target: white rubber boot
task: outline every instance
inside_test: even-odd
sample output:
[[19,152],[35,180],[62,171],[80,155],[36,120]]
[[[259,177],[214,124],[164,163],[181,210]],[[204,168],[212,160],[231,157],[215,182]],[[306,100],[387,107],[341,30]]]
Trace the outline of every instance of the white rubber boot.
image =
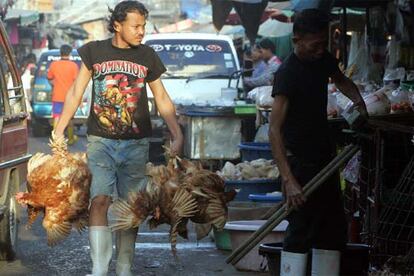
[[119,276],[132,276],[131,269],[133,259],[135,250],[135,244],[138,228],[133,228],[128,230],[120,230],[116,232],[116,255],[117,255],[116,274]]
[[97,276],[106,276],[108,272],[109,263],[110,263],[112,255],[112,235],[111,231],[108,226],[89,226],[89,235],[91,258],[93,263],[92,274],[90,275]]
[[281,259],[280,276],[302,276],[306,275],[307,259],[307,253],[304,254],[300,253],[296,253],[284,251],[282,251],[281,254]]
[[312,249],[312,271],[311,276],[334,276],[339,275],[340,271],[340,251],[330,250],[316,249]]

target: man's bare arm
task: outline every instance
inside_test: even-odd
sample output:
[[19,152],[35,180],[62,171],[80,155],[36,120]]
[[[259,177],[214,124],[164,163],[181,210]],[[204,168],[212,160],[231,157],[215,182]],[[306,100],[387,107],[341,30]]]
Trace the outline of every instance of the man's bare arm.
[[161,80],[159,78],[156,80],[148,83],[154,96],[155,101],[158,109],[162,117],[165,121],[170,131],[172,136],[171,151],[173,155],[177,154],[181,154],[183,145],[183,135],[181,131],[180,127],[177,121],[175,108]]
[[356,85],[348,78],[343,74],[340,72],[338,72],[332,75],[332,79],[334,82],[337,88],[346,96],[351,100],[358,109],[358,110],[363,116],[368,117],[368,115],[365,103]]
[[73,84],[67,93],[62,113],[59,119],[56,127],[53,133],[58,137],[64,135],[64,131],[70,121],[74,115],[81,102],[86,88],[91,78],[92,72],[86,68],[86,67],[82,62],[81,68],[77,77]]
[[269,139],[271,144],[273,154],[281,175],[284,192],[288,206],[296,208],[303,204],[305,200],[301,187],[292,173],[287,158],[287,152],[283,142],[282,131],[282,127],[285,121],[286,116],[289,104],[288,98],[284,96],[275,96],[270,117]]

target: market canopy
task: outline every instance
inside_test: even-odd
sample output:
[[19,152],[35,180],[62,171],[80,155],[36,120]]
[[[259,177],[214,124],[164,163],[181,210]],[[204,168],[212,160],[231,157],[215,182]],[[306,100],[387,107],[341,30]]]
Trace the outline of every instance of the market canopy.
[[259,26],[258,33],[259,36],[266,37],[279,37],[286,36],[292,33],[293,28],[293,24],[292,23],[288,23],[280,22],[280,21],[269,18]]
[[242,25],[245,29],[246,35],[252,44],[255,41],[261,20],[262,15],[268,3],[268,0],[232,0],[234,1],[226,0],[211,0],[212,5],[213,17],[213,23],[217,31],[220,31],[224,25],[227,18],[232,8],[234,8],[239,16],[241,20]]
[[8,8],[13,6],[16,1],[17,0],[0,0],[0,14],[1,20],[5,20],[4,19],[8,11]]
[[9,9],[4,20],[6,21],[10,21],[17,20],[20,25],[25,26],[26,26],[38,21],[40,17],[39,12],[30,10],[18,9]]

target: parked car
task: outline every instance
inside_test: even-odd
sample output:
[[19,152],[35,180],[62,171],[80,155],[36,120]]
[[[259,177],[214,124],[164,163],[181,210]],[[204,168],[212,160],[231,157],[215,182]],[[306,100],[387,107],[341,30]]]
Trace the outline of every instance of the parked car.
[[1,90],[0,105],[0,260],[10,260],[14,258],[15,248],[17,239],[19,214],[14,195],[25,182],[27,171],[27,162],[31,156],[28,152],[28,138],[27,119],[28,115],[26,108],[23,88],[19,73],[16,66],[15,57],[8,41],[7,34],[1,21],[0,22],[0,86]]
[[[236,72],[240,72],[240,65],[234,44],[229,36],[203,33],[169,33],[167,34],[156,34],[146,35],[143,42],[147,45],[151,46],[159,56],[167,70],[161,77],[164,85],[171,99],[177,107],[193,105],[209,105],[216,106],[222,104],[222,89],[230,86],[236,89],[242,87],[241,76]],[[152,117],[153,127],[155,135],[160,133],[159,129],[165,128],[165,125],[157,114],[157,109],[150,89],[147,89]]]
[[[33,110],[32,119],[32,132],[34,136],[45,136],[50,134],[52,124],[51,119],[52,104],[51,100],[52,96],[52,88],[47,78],[47,73],[51,63],[56,60],[60,60],[60,51],[57,49],[52,49],[42,53],[38,62],[34,80],[34,84],[32,94],[32,106]],[[91,83],[84,94],[84,98],[74,117],[74,121],[75,125],[80,125],[85,123],[90,111]],[[72,50],[70,59],[74,61],[80,68],[81,59],[76,50]]]
[[158,34],[146,35],[144,38],[144,43],[152,47],[159,56],[167,69],[166,73],[162,75],[162,80],[171,98],[175,104],[192,105],[190,104],[209,105],[218,105],[222,96],[222,88],[227,88],[231,79],[236,76],[236,80],[229,86],[241,88],[242,84],[236,73],[240,71],[240,65],[234,44],[229,36],[203,33],[170,33],[166,34]]
[[[203,33],[171,33],[167,34],[157,34],[145,35],[143,43],[153,48],[164,64],[167,70],[161,77],[164,85],[170,97],[176,106],[179,112],[194,104],[202,107],[196,107],[206,111],[209,106],[219,106],[223,104],[222,89],[230,86],[236,90],[242,87],[242,83],[240,73],[240,66],[235,47],[232,40],[229,36]],[[157,109],[150,89],[147,89],[150,103],[151,119],[153,127],[153,137],[151,137],[150,151],[155,153],[149,156],[154,156],[160,160],[164,157],[162,145],[169,140],[167,128],[163,120],[158,115]]]

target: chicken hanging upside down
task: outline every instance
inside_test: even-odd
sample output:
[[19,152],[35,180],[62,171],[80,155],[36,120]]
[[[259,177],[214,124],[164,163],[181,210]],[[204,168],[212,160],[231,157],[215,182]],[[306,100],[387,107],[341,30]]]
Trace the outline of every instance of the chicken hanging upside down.
[[[166,223],[171,226],[170,233],[170,240],[173,253],[176,254],[177,234],[187,239],[187,226],[188,220],[198,223],[207,223],[213,226],[218,230],[222,230],[227,220],[227,203],[235,198],[236,192],[234,191],[224,192],[224,182],[219,176],[212,172],[202,168],[200,164],[184,159],[175,158],[170,160],[167,166],[162,165],[156,166],[150,163],[147,164],[147,174],[149,177],[149,181],[145,190],[134,196],[130,196],[128,202],[124,201],[115,201],[112,207],[116,217],[115,222],[111,227],[115,230],[138,227],[147,217],[152,216],[148,222],[151,230],[161,224]],[[197,240],[203,238],[203,236],[197,236]]]
[[28,214],[29,218],[28,223],[29,228],[41,212],[45,213],[42,224],[47,233],[48,245],[53,246],[65,238],[70,234],[72,227],[80,231],[84,230],[88,223],[89,190],[91,179],[91,175],[87,166],[86,157],[86,153],[76,153],[72,154],[67,151],[67,143],[63,137],[58,139],[52,136],[50,143],[52,154],[37,153],[29,160],[28,167],[27,185],[28,193],[18,192],[15,197],[21,205],[27,205]]

